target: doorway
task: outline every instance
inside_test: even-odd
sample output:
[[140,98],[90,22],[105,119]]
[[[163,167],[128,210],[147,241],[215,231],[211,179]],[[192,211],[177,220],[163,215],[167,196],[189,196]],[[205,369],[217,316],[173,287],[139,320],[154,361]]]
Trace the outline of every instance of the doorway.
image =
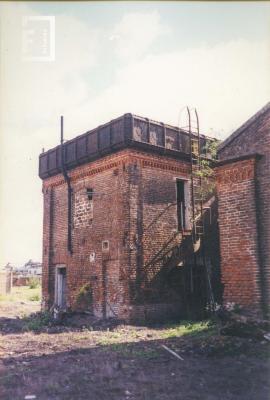
[[57,307],[62,310],[66,308],[66,267],[62,265],[58,265],[56,266],[55,275],[55,302],[54,302]]
[[205,268],[202,264],[185,264],[181,266],[174,267],[169,273],[167,277],[168,291],[172,292],[171,296],[178,296],[178,300],[182,306],[183,317],[190,319],[203,319],[206,315],[206,308],[208,300],[207,287]]
[[119,290],[117,292],[116,288],[119,287],[119,264],[118,260],[102,260],[102,271],[103,279],[102,277],[103,295],[103,318],[117,318],[117,311],[118,305],[122,302],[122,298],[121,294]]

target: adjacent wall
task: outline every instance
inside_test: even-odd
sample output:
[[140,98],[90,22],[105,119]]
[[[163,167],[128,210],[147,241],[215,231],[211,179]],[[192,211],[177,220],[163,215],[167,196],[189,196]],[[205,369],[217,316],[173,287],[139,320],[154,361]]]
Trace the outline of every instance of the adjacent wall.
[[[225,285],[225,301],[233,301],[252,308],[262,307],[265,313],[269,312],[270,294],[270,169],[270,106],[268,105],[260,111],[230,138],[226,140],[219,152],[219,158],[222,162],[227,160],[227,163],[217,168],[219,212],[220,238],[221,242],[222,278]],[[232,160],[244,156],[250,156],[247,160],[239,161]],[[255,154],[259,155],[259,157],[252,156]]]

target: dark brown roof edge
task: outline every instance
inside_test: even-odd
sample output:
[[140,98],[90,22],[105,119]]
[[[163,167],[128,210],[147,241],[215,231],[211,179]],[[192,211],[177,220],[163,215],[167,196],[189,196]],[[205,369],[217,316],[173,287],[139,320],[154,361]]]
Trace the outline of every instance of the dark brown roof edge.
[[249,154],[238,157],[228,159],[219,161],[215,164],[214,168],[217,168],[224,165],[237,162],[246,160],[254,158],[257,160],[258,160],[263,156],[260,154],[256,153],[252,153],[250,154]]
[[235,131],[226,139],[219,145],[218,149],[218,153],[225,147],[235,139],[246,129],[259,117],[269,110],[270,110],[270,102],[269,102],[255,114],[250,118]]
[[[112,119],[108,122],[99,125],[81,134],[79,134],[71,138],[72,139],[65,140],[65,144],[69,143],[88,134],[110,125],[110,124],[119,120],[120,120],[126,116],[131,116],[134,118],[149,122],[167,128],[174,130],[179,131],[186,133],[188,133],[188,131],[180,127],[152,119],[147,117],[143,117],[135,114],[133,113],[125,113],[118,117]],[[213,140],[219,140],[214,137],[210,136],[200,133],[200,136],[206,139]],[[60,145],[57,145],[47,150],[40,154],[42,154],[47,153],[53,150]]]

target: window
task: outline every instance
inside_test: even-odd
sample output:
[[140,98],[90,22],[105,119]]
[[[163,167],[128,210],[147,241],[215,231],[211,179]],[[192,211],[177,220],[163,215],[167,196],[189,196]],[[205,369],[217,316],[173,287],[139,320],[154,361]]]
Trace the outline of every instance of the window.
[[109,241],[108,240],[104,240],[103,242],[102,240],[102,251],[108,251],[109,249]]
[[89,201],[92,201],[93,200],[93,196],[94,190],[91,188],[87,188],[86,190],[87,196]]
[[186,217],[185,192],[185,181],[183,180],[177,179],[176,182],[176,190],[177,212],[178,230],[180,231],[186,229]]

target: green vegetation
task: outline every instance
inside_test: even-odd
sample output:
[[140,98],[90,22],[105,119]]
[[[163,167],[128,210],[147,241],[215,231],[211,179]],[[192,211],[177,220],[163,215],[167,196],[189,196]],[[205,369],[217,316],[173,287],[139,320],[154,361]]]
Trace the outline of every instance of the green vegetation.
[[39,331],[44,327],[50,325],[51,322],[52,324],[52,314],[46,311],[44,312],[39,312],[23,318],[23,330],[28,331]]
[[31,296],[29,298],[30,301],[40,301],[40,296],[37,292],[37,294],[34,294]]
[[76,299],[76,301],[79,306],[86,307],[88,308],[91,307],[93,301],[93,297],[92,290],[90,283],[88,283],[84,285],[79,289]]
[[98,341],[97,345],[108,346],[106,345],[116,344],[120,342],[121,342],[122,335],[121,332],[104,332],[104,333]]
[[[210,320],[205,321],[196,322],[192,321],[183,321],[180,323],[175,323],[171,324],[163,325],[158,328],[153,330],[151,335],[155,339],[166,339],[175,338],[188,335],[194,337],[205,338],[218,333],[217,325]],[[111,331],[113,332],[104,332],[100,334],[97,344],[102,346],[115,345],[121,344],[123,340],[123,332]],[[134,330],[128,332],[128,340],[133,339],[139,339],[143,340],[138,331]]]
[[218,140],[214,140],[208,143],[203,150],[207,153],[212,160],[201,158],[201,169],[195,172],[195,176],[202,178],[202,186],[200,195],[203,201],[206,201],[209,197],[209,196],[213,194],[215,190],[215,185],[213,165],[217,158],[217,149],[220,142]]
[[197,322],[187,321],[183,321],[179,324],[175,324],[167,326],[167,328],[163,329],[162,330],[161,336],[166,339],[169,338],[178,337],[186,335],[193,336],[193,337],[200,336],[208,336],[213,334],[217,332],[217,330],[216,326],[211,323],[211,321],[207,320],[208,321]]
[[123,357],[128,358],[142,358],[144,359],[155,358],[159,357],[160,353],[160,352],[155,349],[149,347],[143,346],[139,347],[138,349],[138,345],[134,345],[134,343],[113,343],[115,344],[111,344],[107,347],[103,347],[102,350],[105,351],[112,351],[117,353]]
[[41,286],[40,284],[40,280],[38,278],[34,277],[32,278],[30,278],[28,282],[28,285],[30,289],[35,289]]
[[14,286],[11,291],[11,293],[4,295],[0,295],[0,301],[3,302],[8,302],[29,301],[40,301],[41,295],[41,289],[40,284],[39,286],[35,288],[31,288],[28,286],[17,286],[19,287]]
[[134,345],[126,344],[115,344],[110,346],[110,350],[111,350],[120,354],[125,357],[140,358],[156,358],[159,356],[159,352],[156,350],[152,348],[144,348],[146,347],[139,349],[134,347]]

